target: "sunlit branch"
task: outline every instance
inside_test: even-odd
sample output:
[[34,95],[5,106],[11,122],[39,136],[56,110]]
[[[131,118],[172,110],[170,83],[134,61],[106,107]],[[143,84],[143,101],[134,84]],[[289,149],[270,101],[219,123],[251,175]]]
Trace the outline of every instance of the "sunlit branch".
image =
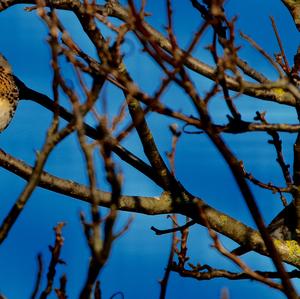
[[[202,206],[206,211],[207,218],[212,228],[217,231],[231,238],[240,244],[252,244],[254,250],[263,253],[265,252],[264,243],[257,232],[229,216],[214,209],[206,204],[200,198],[187,196],[189,197],[181,199],[181,206],[174,206],[170,193],[164,192],[158,197],[129,196],[121,195],[119,202],[119,210],[135,212],[150,215],[156,215],[176,213],[182,213],[197,221],[201,222],[199,218],[198,206]],[[85,186],[69,180],[65,180],[52,175],[46,172],[42,172],[39,184],[40,187],[90,203],[92,200],[89,188]],[[26,180],[28,180],[32,172],[32,168],[23,162],[14,158],[1,150],[0,153],[0,166]],[[288,243],[277,241],[277,248],[282,256],[283,260],[300,268],[300,256],[297,250],[291,250]],[[98,205],[110,208],[111,203],[111,193],[97,190]]]

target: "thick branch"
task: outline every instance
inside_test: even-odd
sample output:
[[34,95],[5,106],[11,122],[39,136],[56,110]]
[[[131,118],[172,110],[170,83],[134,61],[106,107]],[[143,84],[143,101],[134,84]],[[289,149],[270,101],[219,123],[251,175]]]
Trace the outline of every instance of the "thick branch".
[[[247,274],[248,273],[242,272],[238,273],[220,269],[213,269],[211,268],[205,271],[191,270],[183,269],[174,264],[172,267],[172,271],[177,272],[180,276],[193,278],[199,280],[210,280],[216,278],[226,278],[230,280],[239,280],[252,279],[251,275]],[[270,272],[254,271],[258,274],[266,278],[280,278],[278,274],[278,272]],[[288,274],[290,278],[300,278],[300,272],[297,270],[295,270],[288,273]]]
[[[261,85],[245,81],[244,81],[242,86],[239,81],[232,77],[226,75],[226,85],[229,89],[240,92],[249,96],[288,105],[295,106],[295,97],[289,92],[279,91],[276,89],[267,90],[263,88],[259,89],[257,87]],[[188,55],[185,62],[185,65],[192,70],[214,81],[216,80],[216,73],[214,68],[195,58],[190,55]],[[115,1],[111,1],[107,6],[100,5],[96,5],[98,13],[115,17],[125,22],[129,21],[129,15],[127,10]],[[82,3],[78,0],[53,0],[51,1],[45,1],[47,5],[59,9],[70,10],[78,14],[78,15],[85,11]],[[145,22],[145,26],[152,36],[157,42],[161,48],[171,53],[172,51],[172,46],[168,39],[163,36],[163,35]],[[36,4],[36,0],[3,0],[0,4],[0,11],[4,10],[17,4]],[[181,50],[179,54],[181,54],[185,51]],[[284,1],[288,3],[292,1]]]
[[[234,78],[226,75],[226,85],[229,89],[240,92],[249,96],[258,98],[270,101],[274,101],[279,103],[295,106],[295,98],[291,93],[287,92],[280,93],[275,90],[257,89],[258,84],[248,82],[243,86]],[[192,70],[214,81],[216,80],[216,72],[214,68],[197,59],[190,55],[188,55],[185,62],[185,65]],[[130,22],[128,19],[129,15],[127,10],[117,3],[114,2],[108,6],[104,8],[99,6],[99,11],[124,21],[125,22]],[[162,48],[172,54],[172,46],[168,39],[166,38],[159,32],[145,22],[144,25],[147,30],[151,35],[151,36],[160,46]],[[183,50],[179,51],[178,55],[182,55]]]
[[[201,224],[201,217],[198,211],[200,207],[203,209],[212,229],[230,238],[240,244],[246,244],[258,252],[265,254],[264,242],[256,231],[231,217],[207,205],[199,198],[188,195],[184,198],[177,200],[177,204],[174,205],[175,200],[171,198],[170,193],[164,192],[158,197],[128,196],[124,195],[120,197],[119,206],[119,210],[134,212],[151,215],[155,215],[173,213],[177,213],[188,216]],[[40,187],[71,197],[91,203],[92,197],[89,188],[69,180],[65,180],[54,176],[46,172],[42,172],[39,184]],[[0,166],[26,180],[28,180],[32,172],[32,167],[0,150]],[[295,241],[286,242],[276,240],[276,246],[284,261],[300,268],[300,248]],[[111,193],[97,190],[96,194],[99,199],[99,205],[106,207],[110,207],[111,203]]]

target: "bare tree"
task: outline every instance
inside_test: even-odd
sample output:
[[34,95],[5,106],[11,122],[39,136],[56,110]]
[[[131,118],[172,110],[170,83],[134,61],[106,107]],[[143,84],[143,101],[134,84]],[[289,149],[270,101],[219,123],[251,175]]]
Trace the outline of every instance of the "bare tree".
[[[244,95],[263,102],[267,101],[294,108],[298,118],[300,97],[299,83],[300,53],[295,53],[293,64],[288,61],[275,21],[272,17],[270,23],[274,31],[274,48],[279,47],[280,51],[274,57],[268,53],[250,37],[241,32],[241,37],[255,49],[270,63],[278,75],[276,80],[272,80],[241,58],[236,40],[235,19],[228,19],[223,0],[203,1],[192,0],[182,5],[192,5],[200,20],[197,32],[190,34],[190,44],[184,48],[178,43],[174,29],[172,0],[166,0],[167,26],[159,32],[149,24],[146,2],[142,0],[138,7],[133,0],[122,6],[117,0],[108,0],[102,4],[86,0],[21,1],[3,0],[0,4],[1,12],[14,5],[27,4],[26,12],[36,12],[48,29],[51,55],[53,99],[26,86],[22,78],[12,77],[18,89],[19,100],[31,100],[53,112],[53,119],[46,136],[44,145],[37,156],[33,167],[0,150],[0,166],[29,182],[0,225],[0,243],[4,242],[37,186],[90,203],[90,221],[82,212],[81,220],[91,257],[84,286],[79,298],[101,298],[99,274],[109,258],[113,242],[129,228],[132,219],[118,232],[113,228],[119,211],[127,211],[149,215],[170,214],[170,229],[151,228],[157,235],[170,234],[173,239],[164,277],[161,281],[160,298],[165,298],[170,272],[176,272],[185,277],[191,277],[198,280],[208,280],[221,277],[236,280],[248,279],[258,281],[285,294],[289,298],[299,298],[290,278],[300,278],[298,269],[287,273],[284,263],[300,268],[300,251],[298,243],[300,236],[300,123],[269,122],[266,112],[258,111],[253,114],[253,122],[246,119],[236,106],[236,99]],[[227,164],[233,175],[232,183],[237,185],[256,225],[256,230],[208,204],[206,199],[190,192],[178,179],[176,169],[176,150],[183,134],[206,135]],[[249,171],[225,140],[225,135],[242,135],[251,132],[263,132],[268,134],[277,157],[276,162],[282,173],[284,185],[280,186],[262,181]],[[44,171],[44,166],[53,149],[71,133],[75,133],[84,158],[89,185],[85,186]],[[196,265],[189,263],[189,252],[187,248],[190,226],[201,225],[208,230],[214,248],[240,268],[240,272],[232,272],[226,269],[213,267],[202,262]],[[132,32],[146,57],[153,59],[163,75],[156,80],[157,89],[151,94],[146,93],[130,74],[130,69],[126,63],[125,45]],[[47,286],[42,290],[40,284],[43,269],[42,259],[38,258],[39,272],[31,298],[46,298],[54,289],[58,298],[67,298],[67,277],[61,277],[60,286],[53,286],[56,266],[61,263],[60,252],[63,241],[61,230],[63,223],[55,227],[56,237],[47,274]],[[122,175],[115,161],[116,156],[148,178],[163,190],[159,197],[124,195],[122,191]],[[285,207],[268,227],[265,223],[251,188],[252,184],[269,191],[282,200]],[[85,52],[68,32],[58,14],[61,9],[71,11],[95,49],[96,58]],[[146,118],[153,113],[170,120],[169,130],[173,139],[167,156],[159,149]],[[111,84],[122,92],[122,102],[116,115],[98,111],[96,104],[100,102],[105,107],[108,95],[102,96],[101,92],[105,84]],[[273,263],[276,271],[272,272],[254,270],[237,255],[250,250],[268,256]],[[295,134],[294,162],[291,170],[285,159],[280,135],[283,131]],[[165,103],[163,98],[168,96],[168,88],[174,84],[183,92],[185,104],[179,109]],[[227,122],[223,124],[215,122],[216,111],[209,109],[209,105],[217,97],[222,97],[228,110]],[[210,34],[210,42],[206,45],[214,62],[212,66],[194,55],[194,50],[205,34]],[[125,147],[123,141],[136,131],[146,158],[146,162]],[[95,155],[101,156],[110,192],[99,190],[97,184],[98,165],[95,161]],[[299,25],[300,4],[295,1],[281,1],[288,7],[298,29]],[[64,57],[75,73],[74,80],[78,90],[67,80],[61,64]],[[219,233],[238,243],[241,247],[232,252],[221,243]],[[202,91],[195,82],[199,78],[205,77],[211,81],[210,91]],[[73,111],[67,111],[61,104],[62,95],[68,98]],[[93,127],[86,123],[86,115],[92,115],[98,125]],[[181,225],[177,215],[185,216],[185,223]],[[104,214],[100,207],[110,208],[108,214]],[[64,126],[60,126],[60,118],[69,122]],[[104,28],[110,32],[109,38],[103,35]],[[288,205],[286,196],[291,195],[292,200]],[[192,107],[193,113],[186,109],[187,104]]]

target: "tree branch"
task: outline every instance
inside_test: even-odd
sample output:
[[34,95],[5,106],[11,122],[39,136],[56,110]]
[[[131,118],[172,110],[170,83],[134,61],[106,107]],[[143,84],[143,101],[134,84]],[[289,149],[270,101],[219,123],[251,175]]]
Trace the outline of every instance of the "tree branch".
[[[266,254],[264,243],[259,234],[254,230],[231,217],[215,209],[204,203],[201,199],[188,194],[183,198],[177,199],[178,204],[174,205],[174,200],[168,192],[164,192],[158,197],[129,196],[121,195],[119,202],[119,210],[134,212],[150,215],[156,215],[178,213],[188,216],[201,225],[201,218],[199,212],[200,205],[204,209],[211,228],[235,241],[240,244],[249,246],[254,250],[262,254]],[[52,191],[87,202],[92,204],[92,197],[89,188],[72,181],[59,178],[43,171],[40,178],[39,186],[48,190]],[[32,167],[0,150],[0,166],[26,180],[28,180],[32,171]],[[276,246],[284,261],[300,268],[300,248],[295,241],[285,242],[276,240]],[[99,205],[110,208],[111,203],[111,193],[98,190],[96,192]]]
[[[233,77],[227,76],[225,78],[227,87],[232,90],[239,92],[252,97],[287,105],[294,106],[295,104],[295,98],[293,94],[287,91],[285,92],[279,92],[276,89],[266,90],[262,88],[257,88],[261,84],[252,83],[247,81],[243,81],[243,85]],[[111,1],[106,5],[96,5],[97,12],[100,14],[111,16],[130,23],[128,10],[115,1]],[[194,71],[214,81],[216,80],[215,68],[212,67],[190,55],[188,55],[185,62],[185,66]],[[82,3],[78,0],[54,0],[50,1],[45,1],[48,6],[59,9],[72,11],[78,14],[82,13],[84,10]],[[168,39],[166,38],[159,32],[145,22],[145,26],[152,36],[160,46],[163,49],[171,53],[172,51],[172,46]],[[0,4],[0,11],[4,10],[12,6],[19,4],[36,4],[35,0],[3,0]],[[179,54],[184,53],[184,50],[180,50]],[[292,1],[284,1],[288,3]]]

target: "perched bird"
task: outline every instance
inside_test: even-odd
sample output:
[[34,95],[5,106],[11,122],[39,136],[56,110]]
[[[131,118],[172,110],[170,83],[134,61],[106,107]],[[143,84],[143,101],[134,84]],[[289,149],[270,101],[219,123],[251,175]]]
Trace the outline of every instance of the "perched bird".
[[[271,237],[281,240],[285,241],[290,240],[296,240],[296,223],[297,219],[295,206],[293,200],[289,205],[284,208],[270,223],[267,228]],[[252,249],[246,246],[240,246],[231,252],[237,255],[241,255],[246,253]]]
[[[51,99],[47,96],[32,89],[26,86],[24,82],[14,75],[13,74],[12,69],[10,65],[4,56],[0,54],[0,133],[8,126],[12,119],[16,110],[19,100],[30,100],[37,103],[42,106],[51,111],[55,113],[58,111],[59,112],[59,116],[69,122],[74,121],[74,115],[66,110],[66,109],[57,104]],[[92,127],[85,124],[85,128],[87,136],[95,139],[99,137],[99,132]]]
[[0,133],[8,126],[12,119],[14,115],[19,99],[19,89],[16,84],[14,76],[13,76],[11,67],[3,55],[0,54]]

